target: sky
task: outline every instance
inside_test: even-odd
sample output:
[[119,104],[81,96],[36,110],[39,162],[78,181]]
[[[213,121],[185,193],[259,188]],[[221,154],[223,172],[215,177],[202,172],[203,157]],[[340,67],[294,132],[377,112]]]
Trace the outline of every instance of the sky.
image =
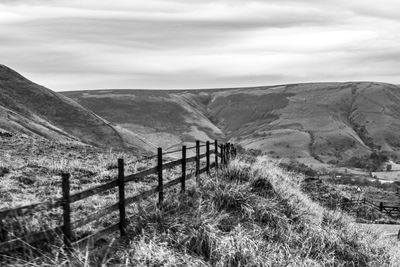
[[102,89],[176,89],[238,87],[307,82],[352,81],[373,81],[400,84],[400,1],[396,0],[229,0],[34,0],[0,0],[0,63],[14,69],[33,81],[56,91]]

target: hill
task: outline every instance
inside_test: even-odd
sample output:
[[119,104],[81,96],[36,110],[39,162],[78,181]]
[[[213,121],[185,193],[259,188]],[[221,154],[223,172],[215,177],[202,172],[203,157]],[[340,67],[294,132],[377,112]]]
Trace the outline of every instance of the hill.
[[[202,176],[200,184],[193,180],[187,180],[187,191],[182,195],[176,189],[165,191],[165,201],[161,208],[157,207],[157,198],[150,198],[137,205],[127,205],[127,212],[131,215],[126,238],[115,238],[117,233],[106,236],[95,243],[95,247],[74,251],[71,257],[62,247],[38,245],[38,249],[26,247],[23,254],[15,252],[0,259],[4,266],[228,266],[399,266],[399,246],[397,241],[385,238],[371,230],[367,231],[360,228],[353,218],[339,210],[332,210],[311,199],[301,188],[304,176],[284,171],[266,157],[241,156],[229,165],[208,177]],[[60,196],[58,172],[61,166],[48,164],[55,158],[48,155],[55,152],[43,143],[35,151],[44,159],[39,162],[34,157],[28,157],[22,170],[10,161],[9,172],[2,178],[7,186],[0,195],[3,204],[27,201],[34,199],[46,200]],[[71,170],[75,175],[72,184],[76,190],[109,181],[114,173],[106,167],[116,155],[108,156],[94,150],[86,151],[77,148],[60,146],[57,152],[67,152],[70,158],[62,168]],[[49,228],[59,221],[61,214],[56,212],[44,212],[39,216],[33,216],[31,220],[11,218],[3,221],[5,228],[17,236],[25,231],[39,228],[47,222]],[[100,196],[82,201],[74,208],[74,220],[115,203],[115,191],[109,191]],[[112,224],[118,219],[118,215],[110,213],[91,225],[75,232],[77,236],[87,235]],[[157,184],[157,176],[150,176],[129,186],[130,193],[139,192],[144,188]],[[15,159],[22,156],[19,152],[11,155]],[[21,171],[30,176],[21,175]],[[134,166],[127,166],[133,171]]]
[[25,133],[31,135],[37,135],[49,139],[62,140],[68,142],[80,142],[97,146],[105,147],[126,148],[134,148],[140,150],[154,149],[148,142],[138,135],[114,125],[103,119],[74,101],[64,96],[32,82],[5,66],[0,65],[0,128],[4,130]]
[[400,87],[391,84],[367,82],[350,82],[348,83],[329,83],[297,84],[261,87],[222,89],[192,90],[107,90],[62,92],[67,96],[104,118],[124,128],[137,131],[157,145],[171,146],[196,139],[216,138],[230,140],[247,148],[259,149],[275,158],[295,158],[300,161],[315,162],[343,162],[354,156],[368,155],[375,150],[381,150],[394,155],[400,155]]
[[147,138],[151,142],[163,147],[170,147],[181,144],[183,142],[192,142],[197,139],[203,140],[212,139],[223,139],[225,135],[215,122],[214,119],[207,109],[207,105],[209,101],[209,94],[197,91],[193,92],[189,91],[140,90],[101,90],[99,91],[62,92],[62,94],[73,99],[82,105],[99,115],[116,124],[129,130],[134,130]]

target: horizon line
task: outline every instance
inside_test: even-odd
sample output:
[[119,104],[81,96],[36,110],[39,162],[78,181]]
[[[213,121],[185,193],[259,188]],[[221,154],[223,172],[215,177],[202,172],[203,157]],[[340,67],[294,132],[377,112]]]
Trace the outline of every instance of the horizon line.
[[55,92],[71,92],[94,91],[100,91],[115,90],[115,91],[119,90],[123,90],[130,91],[128,90],[141,91],[188,91],[211,90],[225,90],[248,89],[254,89],[258,88],[288,86],[294,85],[321,84],[335,84],[358,83],[371,83],[384,84],[393,85],[398,87],[400,84],[376,81],[367,81],[360,80],[362,81],[353,80],[355,81],[338,81],[304,82],[282,84],[262,85],[250,86],[228,87],[223,87],[189,88],[174,88],[170,89],[154,88],[100,88],[88,89],[58,90]]

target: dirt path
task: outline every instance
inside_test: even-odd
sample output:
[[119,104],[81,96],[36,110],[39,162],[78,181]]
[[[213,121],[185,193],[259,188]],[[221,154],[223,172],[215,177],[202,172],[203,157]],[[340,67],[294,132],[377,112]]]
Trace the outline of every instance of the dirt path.
[[356,223],[363,229],[376,231],[380,234],[386,237],[393,238],[397,238],[398,233],[400,229],[400,225],[388,224],[370,224]]

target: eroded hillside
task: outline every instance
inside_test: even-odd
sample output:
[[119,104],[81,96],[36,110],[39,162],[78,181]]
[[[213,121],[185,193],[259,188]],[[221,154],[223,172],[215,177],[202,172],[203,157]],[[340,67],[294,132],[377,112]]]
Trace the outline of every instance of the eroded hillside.
[[273,157],[304,159],[323,162],[342,161],[354,156],[368,155],[374,148],[400,155],[400,88],[394,85],[379,83],[359,82],[361,83],[333,83],[299,84],[276,86],[226,89],[158,91],[154,90],[108,90],[69,92],[62,93],[103,117],[120,126],[140,133],[157,145],[168,147],[196,139],[220,138],[238,143],[247,148],[260,149]]

